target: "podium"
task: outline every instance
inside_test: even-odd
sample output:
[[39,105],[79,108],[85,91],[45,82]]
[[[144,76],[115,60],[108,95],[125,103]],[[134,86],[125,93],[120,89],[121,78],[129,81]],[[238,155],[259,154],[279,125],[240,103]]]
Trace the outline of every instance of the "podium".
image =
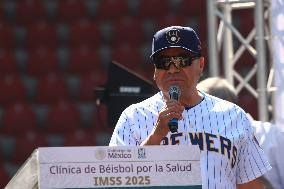
[[124,188],[157,189],[172,188],[180,189],[184,188],[191,189],[201,189],[200,151],[198,147],[194,146],[181,145],[179,146],[137,146],[128,147],[124,146],[118,147],[105,147],[101,146],[93,147],[49,147],[36,149],[11,180],[6,187],[6,189],[15,189],[20,187],[22,189],[34,189],[38,188],[42,189],[61,188],[113,188],[117,189]]

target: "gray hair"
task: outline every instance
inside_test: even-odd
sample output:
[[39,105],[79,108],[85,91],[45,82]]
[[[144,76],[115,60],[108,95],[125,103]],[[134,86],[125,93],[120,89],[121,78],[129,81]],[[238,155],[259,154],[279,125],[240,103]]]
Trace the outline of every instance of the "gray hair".
[[211,77],[201,81],[197,86],[197,89],[205,92],[209,94],[217,97],[234,103],[237,104],[238,100],[238,97],[236,93],[235,89],[226,79],[219,77]]

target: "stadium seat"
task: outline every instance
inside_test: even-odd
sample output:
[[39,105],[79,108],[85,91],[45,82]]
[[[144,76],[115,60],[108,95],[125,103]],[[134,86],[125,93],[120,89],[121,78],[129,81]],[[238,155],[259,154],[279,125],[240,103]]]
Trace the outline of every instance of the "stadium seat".
[[21,103],[16,103],[8,106],[5,110],[3,116],[3,125],[2,132],[8,134],[15,134],[13,133],[21,134],[36,130],[37,129],[36,122],[36,116],[33,111],[30,105]]
[[120,1],[112,0],[103,0],[105,1],[101,1],[98,7],[98,15],[99,19],[108,20],[114,20],[123,16],[128,15],[128,5],[126,0],[118,0]]
[[[3,162],[5,158],[3,153],[2,152],[1,145],[0,148],[0,172],[1,172],[1,165]],[[0,173],[0,174],[1,174],[1,173]]]
[[27,158],[31,155],[34,150],[40,147],[47,147],[48,145],[47,141],[46,140],[45,135],[34,132],[30,133],[29,133],[21,135],[22,136],[17,137],[14,148],[14,152],[12,153],[11,162],[15,164],[20,164],[24,163]]
[[1,3],[0,6],[0,23],[4,22],[5,18],[4,20],[5,16],[5,10],[3,6],[3,3]]
[[7,50],[0,50],[0,73],[1,75],[12,74],[16,74],[17,72],[17,68],[15,55],[13,51]]
[[[244,51],[237,61],[234,65],[234,69],[238,71],[238,73],[243,73],[241,72],[245,69],[251,69],[255,66],[256,60],[249,52],[250,51]],[[246,73],[240,75],[245,75],[248,73],[245,71]]]
[[94,113],[91,128],[95,133],[106,132],[112,132],[113,128],[109,127],[108,124],[108,113],[107,106],[104,104],[100,104],[96,109],[96,111]]
[[115,21],[113,24],[114,25],[113,30],[113,39],[112,41],[114,46],[120,45],[124,43],[129,44],[133,46],[138,46],[143,42],[144,38],[144,33],[142,24],[141,20],[137,18],[135,19],[128,17],[124,17],[120,19]]
[[16,45],[16,39],[14,33],[14,28],[11,26],[7,24],[1,23],[0,21],[0,48],[7,49],[13,49]]
[[139,4],[138,16],[142,18],[157,18],[165,16],[168,12],[169,11],[167,1],[153,0],[146,0],[142,1],[139,1],[140,5]]
[[60,133],[61,134],[55,133],[57,134],[47,133],[46,137],[48,144],[48,146],[53,147],[59,147],[64,146],[64,143],[65,139],[64,134]]
[[96,49],[90,48],[87,46],[80,46],[80,47],[72,49],[70,53],[69,60],[69,72],[73,74],[83,74],[93,70],[101,69],[101,63]]
[[95,101],[96,97],[95,96],[95,88],[101,85],[105,84],[105,83],[107,79],[107,74],[101,70],[94,70],[85,75],[81,77],[81,80],[79,90],[79,97],[80,101]]
[[81,102],[77,103],[77,107],[80,112],[80,115],[83,128],[88,129],[92,126],[91,125],[94,113],[96,110],[96,103],[94,99],[92,100],[94,101],[89,101]]
[[95,133],[96,135],[96,145],[99,146],[108,146],[112,135],[113,129],[110,129],[110,131],[97,132]]
[[96,138],[95,133],[90,132],[88,131],[82,130],[78,130],[72,133],[68,133],[70,134],[65,135],[65,139],[64,146],[95,146],[96,144]]
[[21,0],[23,1],[18,1],[15,5],[16,21],[18,24],[22,24],[24,25],[29,24],[39,19],[45,19],[46,17],[46,10],[45,6],[43,2],[39,0]]
[[13,102],[22,102],[26,101],[26,97],[27,93],[26,89],[23,83],[17,75],[3,75],[5,76],[0,76],[0,89],[1,93],[0,98],[0,104],[3,106],[7,105]]
[[202,1],[194,1],[182,0],[179,4],[179,6],[177,12],[179,15],[184,16],[194,16],[201,17],[202,15],[206,15],[206,1],[200,0]]
[[43,20],[39,20],[41,21],[36,22],[28,27],[27,29],[26,38],[26,44],[27,48],[29,48],[34,49],[42,46],[51,48],[55,48],[60,45],[58,43],[57,30],[57,26],[53,23],[49,23]]
[[66,101],[61,101],[51,106],[49,113],[48,111],[46,130],[46,131],[50,133],[66,133],[73,132],[77,129],[80,128],[81,124],[80,112],[79,111],[73,103]]
[[38,81],[36,89],[36,102],[46,104],[52,104],[57,102],[61,100],[64,100],[69,99],[69,93],[67,85],[62,75],[55,73],[49,73]]
[[8,183],[10,179],[10,177],[3,166],[0,164],[0,179],[1,177],[0,182],[0,188],[5,188],[5,187]]
[[58,3],[57,18],[59,21],[69,23],[78,19],[78,18],[82,18],[87,16],[87,10],[84,1],[70,0],[59,0]]
[[27,66],[27,73],[31,76],[40,77],[45,75],[51,72],[55,72],[59,70],[59,64],[57,56],[57,54],[54,50],[47,48],[46,48],[41,47],[34,50],[30,50],[28,53]]
[[158,24],[158,26],[157,30],[159,30],[166,27],[170,26],[179,25],[181,26],[184,25],[185,20],[184,19],[182,16],[178,16],[177,14],[169,14],[162,17],[157,20]]
[[143,61],[142,62],[142,57],[139,51],[139,49],[128,44],[122,44],[122,45],[112,49],[112,60],[114,60],[119,63],[123,65],[129,69],[134,70],[139,66],[141,66]]
[[101,36],[100,31],[98,27],[98,23],[85,19],[80,19],[71,24],[70,23],[69,32],[69,44],[71,48],[74,48],[78,46],[86,45],[94,47],[96,47],[100,45]]
[[[233,12],[235,16],[234,24],[240,33],[245,37],[249,34],[254,27],[255,23],[254,22],[254,13],[253,9],[236,9],[238,10],[234,10],[234,12]],[[242,18],[247,18],[245,19],[240,19]]]

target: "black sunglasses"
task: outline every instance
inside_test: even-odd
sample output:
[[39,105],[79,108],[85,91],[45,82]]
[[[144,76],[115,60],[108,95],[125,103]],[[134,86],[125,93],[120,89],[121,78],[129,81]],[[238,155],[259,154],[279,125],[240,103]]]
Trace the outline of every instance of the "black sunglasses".
[[200,56],[185,55],[181,55],[179,56],[171,56],[167,57],[163,56],[153,58],[153,62],[156,68],[158,69],[169,70],[171,64],[173,63],[177,69],[180,69],[191,65],[193,61],[194,60],[200,58]]

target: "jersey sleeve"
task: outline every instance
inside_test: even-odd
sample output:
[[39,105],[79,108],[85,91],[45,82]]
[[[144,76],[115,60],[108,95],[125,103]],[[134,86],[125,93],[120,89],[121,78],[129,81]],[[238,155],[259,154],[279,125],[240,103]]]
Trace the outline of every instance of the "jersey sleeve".
[[245,129],[245,133],[243,141],[239,151],[237,169],[237,182],[238,184],[242,184],[253,180],[259,177],[264,174],[271,169],[271,167],[267,160],[267,159],[256,138],[254,135],[253,129],[249,121],[246,116],[242,116],[245,118],[242,120],[243,128]]
[[136,142],[135,138],[133,136],[133,132],[130,119],[127,115],[127,110],[126,110],[124,111],[123,111],[116,125],[114,130],[110,141],[109,146],[132,146],[137,145]]

